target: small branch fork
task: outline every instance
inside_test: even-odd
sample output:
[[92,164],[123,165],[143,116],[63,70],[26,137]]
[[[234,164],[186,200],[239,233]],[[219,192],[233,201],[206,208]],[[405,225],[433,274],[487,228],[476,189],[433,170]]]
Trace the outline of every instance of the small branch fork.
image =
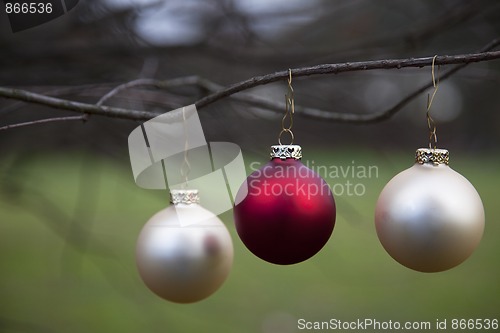
[[[76,116],[56,117],[8,125],[0,127],[0,131],[15,128],[51,122],[64,121],[86,121],[89,115],[98,115],[131,120],[144,121],[159,116],[156,112],[128,109],[103,105],[107,100],[128,89],[140,87],[153,87],[166,90],[183,86],[197,86],[209,94],[195,102],[196,108],[201,109],[220,100],[230,97],[236,101],[282,113],[282,104],[243,91],[259,86],[282,80],[289,79],[289,70],[254,77],[237,83],[225,88],[213,82],[198,76],[190,76],[170,80],[142,79],[134,80],[118,86],[105,95],[95,104],[90,104],[52,97],[24,90],[4,87],[0,87],[0,97],[47,106],[56,109],[77,112],[84,115]],[[500,51],[491,51],[500,45],[500,38],[492,41],[476,53],[444,56],[402,59],[395,59],[318,65],[314,66],[291,69],[295,78],[307,76],[382,69],[397,69],[413,67],[425,67],[435,65],[457,65],[441,75],[440,80],[445,80],[471,63],[500,59]],[[405,97],[395,105],[378,113],[366,114],[340,113],[295,105],[295,112],[306,117],[336,122],[359,123],[374,123],[388,119],[410,102],[431,87],[432,82],[421,87]]]

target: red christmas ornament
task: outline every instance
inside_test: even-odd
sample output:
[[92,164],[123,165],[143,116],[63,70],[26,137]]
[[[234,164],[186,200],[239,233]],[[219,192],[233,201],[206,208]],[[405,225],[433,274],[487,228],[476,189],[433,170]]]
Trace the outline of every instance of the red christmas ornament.
[[299,263],[311,257],[321,250],[332,234],[335,222],[336,212],[334,198],[327,183],[316,173],[301,163],[301,147],[297,145],[279,145],[272,146],[271,161],[261,168],[250,175],[237,194],[234,212],[236,228],[240,238],[247,248],[258,257],[271,263],[284,265]]

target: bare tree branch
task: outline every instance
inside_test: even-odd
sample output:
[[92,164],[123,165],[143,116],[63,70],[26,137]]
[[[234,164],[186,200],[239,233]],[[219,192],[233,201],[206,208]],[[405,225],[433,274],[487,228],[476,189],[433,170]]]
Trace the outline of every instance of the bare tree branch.
[[16,89],[0,87],[0,96],[2,97],[48,106],[53,108],[83,113],[102,115],[110,117],[137,120],[146,120],[157,116],[157,113],[146,111],[141,111],[121,108],[102,106],[66,100],[43,95],[19,89]]
[[[152,86],[163,89],[189,85],[198,86],[212,93],[195,102],[196,106],[200,109],[217,101],[236,94],[233,98],[241,102],[274,110],[282,110],[282,105],[251,94],[239,92],[258,86],[286,79],[288,75],[288,70],[254,77],[225,88],[208,80],[194,76],[162,81],[150,79],[140,79],[126,83],[115,88],[100,99],[96,105],[60,99],[30,92],[24,90],[0,87],[0,97],[12,99],[49,106],[54,108],[89,114],[143,121],[156,117],[159,113],[105,106],[101,105],[107,100],[120,92],[133,87],[146,86]],[[426,57],[422,58],[396,59],[357,62],[349,63],[328,64],[292,69],[292,75],[296,77],[380,69],[398,69],[410,67],[425,67],[431,65],[433,57]],[[308,117],[333,121],[361,123],[381,121],[390,117],[410,101],[427,89],[428,84],[409,95],[393,107],[380,113],[363,115],[346,113],[336,113],[315,109],[296,106],[296,112]],[[500,44],[500,39],[496,39],[485,46],[480,52],[450,56],[438,56],[435,61],[435,65],[462,64],[443,74],[441,80],[445,79],[470,63],[500,59],[500,51],[487,52]]]
[[[381,69],[399,69],[409,67],[425,67],[431,65],[433,57],[426,57],[424,58],[419,58],[383,60],[333,64],[316,65],[316,66],[291,69],[293,77],[298,77],[325,74],[338,74],[344,72],[348,72]],[[249,79],[235,84],[216,93],[207,96],[196,102],[196,106],[200,108],[236,93],[245,90],[261,85],[263,85],[288,78],[288,70],[282,71],[255,77]],[[500,51],[488,52],[450,56],[437,56],[435,63],[437,65],[457,64],[486,61],[500,58]],[[500,45],[500,38],[496,42]]]

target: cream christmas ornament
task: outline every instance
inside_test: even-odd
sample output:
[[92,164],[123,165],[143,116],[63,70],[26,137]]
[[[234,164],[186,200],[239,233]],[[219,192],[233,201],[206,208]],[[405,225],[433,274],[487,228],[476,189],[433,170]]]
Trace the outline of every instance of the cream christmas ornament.
[[485,215],[482,202],[479,195],[471,183],[464,177],[449,167],[449,154],[447,150],[421,148],[416,151],[416,163],[410,168],[396,175],[384,188],[377,202],[375,214],[375,223],[377,234],[384,248],[396,261],[409,268],[423,272],[439,272],[455,267],[467,259],[478,245],[483,235]]
[[159,296],[169,301],[180,303],[190,303],[199,301],[211,295],[221,286],[228,276],[232,266],[233,258],[233,248],[230,235],[226,227],[216,215],[199,205],[198,190],[171,190],[172,205],[154,215],[144,226],[139,236],[136,249],[136,261],[140,276],[149,289]]

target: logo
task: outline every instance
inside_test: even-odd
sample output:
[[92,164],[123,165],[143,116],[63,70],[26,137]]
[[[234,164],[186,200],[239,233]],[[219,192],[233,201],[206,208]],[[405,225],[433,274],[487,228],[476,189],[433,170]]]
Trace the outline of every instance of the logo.
[[240,148],[236,144],[227,142],[206,142],[196,108],[194,104],[161,115],[146,122],[132,131],[129,136],[128,141],[129,151],[134,179],[137,185],[146,189],[195,189],[199,191],[201,205],[217,215],[232,209],[237,192],[241,185],[246,183],[246,172],[244,162]]

